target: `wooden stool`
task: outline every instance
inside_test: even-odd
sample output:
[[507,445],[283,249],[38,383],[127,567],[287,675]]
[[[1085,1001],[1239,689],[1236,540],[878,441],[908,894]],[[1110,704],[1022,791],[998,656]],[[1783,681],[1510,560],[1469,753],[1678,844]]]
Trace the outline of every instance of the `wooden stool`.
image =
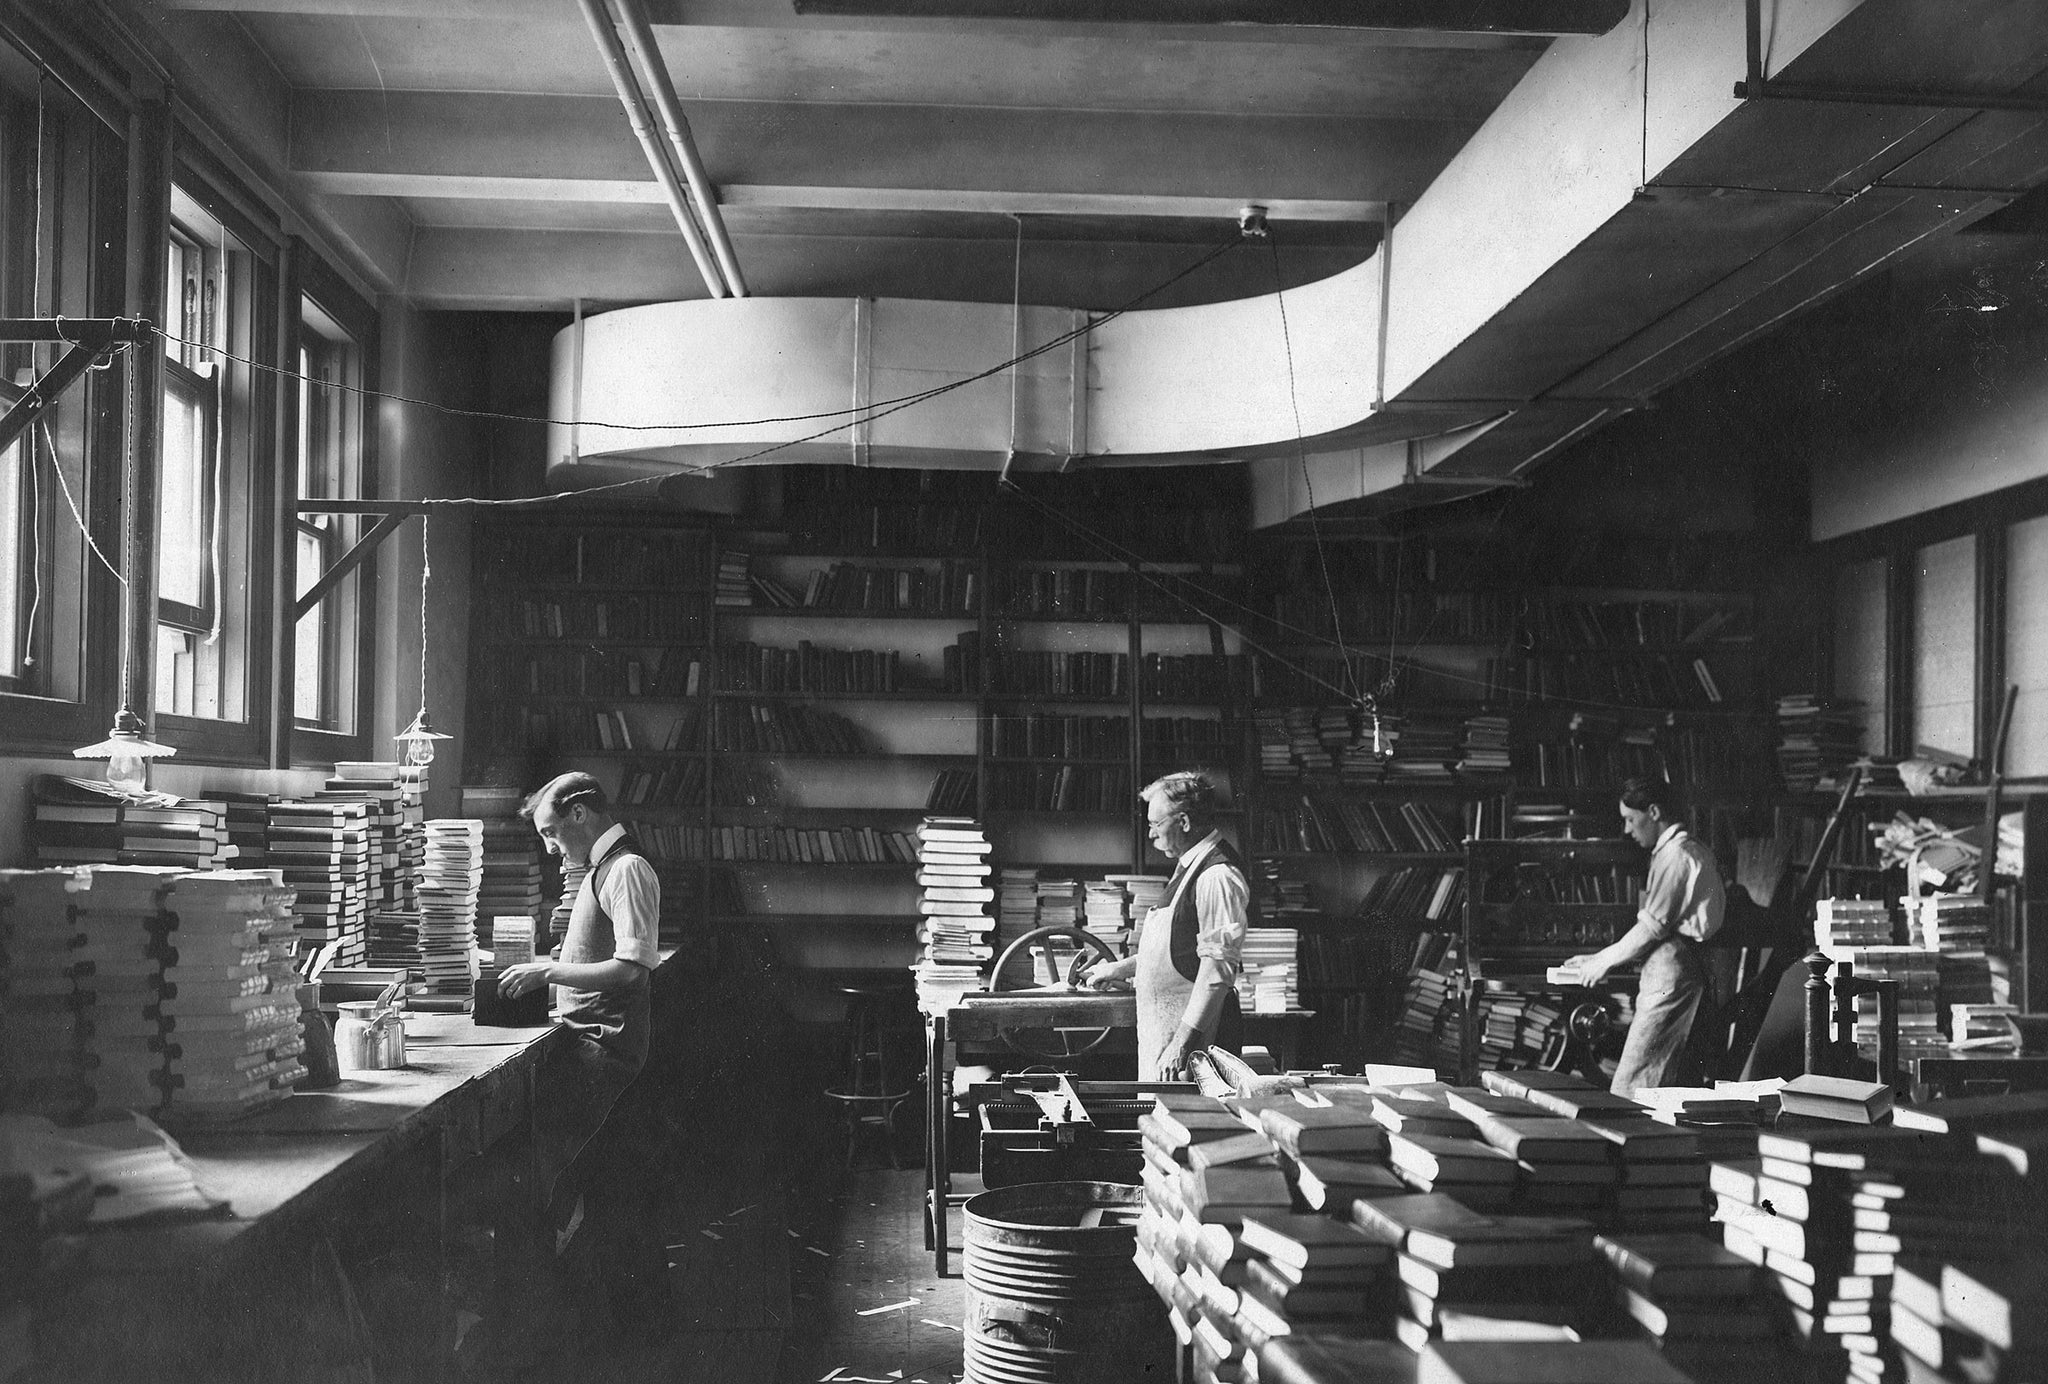
[[895,1121],[898,1109],[915,1093],[915,1077],[898,1069],[901,1063],[889,1044],[892,1010],[909,1003],[910,991],[903,987],[876,984],[838,987],[847,1004],[843,1035],[844,1069],[842,1084],[823,1093],[839,1106],[847,1129],[847,1167],[853,1168],[863,1132],[881,1133],[891,1168],[900,1168]]

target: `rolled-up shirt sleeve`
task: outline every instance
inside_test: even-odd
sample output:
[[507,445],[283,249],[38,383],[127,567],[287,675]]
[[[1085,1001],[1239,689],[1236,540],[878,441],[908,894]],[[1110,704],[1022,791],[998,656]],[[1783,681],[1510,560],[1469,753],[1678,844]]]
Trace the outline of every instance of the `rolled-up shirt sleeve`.
[[1225,865],[1201,871],[1194,883],[1197,922],[1196,951],[1199,958],[1216,960],[1227,965],[1234,974],[1241,970],[1241,955],[1248,914],[1248,881],[1239,870]]
[[1660,851],[1652,862],[1637,918],[1661,940],[1673,936],[1693,907],[1699,866],[1685,850],[1674,848]]
[[607,872],[599,902],[614,924],[614,957],[653,970],[660,962],[657,945],[660,907],[660,884],[652,866],[644,857],[634,855],[623,858]]

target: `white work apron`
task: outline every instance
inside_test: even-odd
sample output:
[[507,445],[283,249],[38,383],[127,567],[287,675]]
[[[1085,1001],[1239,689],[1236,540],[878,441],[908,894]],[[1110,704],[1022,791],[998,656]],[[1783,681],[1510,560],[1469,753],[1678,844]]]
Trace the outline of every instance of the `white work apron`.
[[1212,838],[1179,870],[1179,880],[1163,904],[1146,912],[1139,937],[1138,962],[1134,977],[1138,1032],[1138,1081],[1155,1080],[1160,1059],[1184,1019],[1194,982],[1179,973],[1172,961],[1172,921],[1181,899],[1217,842]]

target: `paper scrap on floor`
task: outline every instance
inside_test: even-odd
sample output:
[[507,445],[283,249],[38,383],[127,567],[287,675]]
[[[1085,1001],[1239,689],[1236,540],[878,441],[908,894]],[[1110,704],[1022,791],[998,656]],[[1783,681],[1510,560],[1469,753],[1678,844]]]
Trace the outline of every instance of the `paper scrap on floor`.
[[912,1306],[921,1305],[918,1298],[912,1297],[893,1303],[858,1311],[857,1315],[865,1316],[874,1315],[896,1311]]

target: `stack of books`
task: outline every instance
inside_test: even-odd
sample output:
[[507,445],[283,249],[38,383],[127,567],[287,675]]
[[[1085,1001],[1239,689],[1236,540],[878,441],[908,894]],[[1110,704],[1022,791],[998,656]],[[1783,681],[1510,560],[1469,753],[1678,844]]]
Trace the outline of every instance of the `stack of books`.
[[1906,899],[1907,920],[1912,942],[1926,950],[1937,952],[1981,952],[1990,944],[1993,913],[1990,902],[1974,894],[1936,894]]
[[719,553],[714,602],[717,607],[746,607],[753,604],[749,570],[749,554],[743,551],[724,550]]
[[471,1006],[477,969],[476,928],[483,873],[484,823],[475,819],[431,819],[425,824],[426,858],[419,888],[420,943],[426,991],[412,1001],[413,1007],[465,1011]]
[[266,839],[268,794],[209,790],[211,800],[221,803],[224,811],[223,822],[228,844],[234,849],[231,859],[236,868],[260,868],[267,863]]
[[372,913],[409,908],[416,883],[412,873],[417,865],[407,848],[406,795],[399,764],[392,762],[336,762],[335,771],[314,796],[317,800],[358,801],[368,804],[370,878],[365,894],[365,909]]
[[1269,1339],[1338,1324],[1383,1335],[1391,1323],[1394,1248],[1382,1239],[1370,1237],[1350,1222],[1327,1215],[1276,1210],[1246,1214],[1237,1237],[1248,1253],[1236,1316],[1251,1332]]
[[[422,939],[421,915],[416,911],[370,912],[367,921],[367,968],[404,971],[410,979],[423,981],[427,965]],[[322,981],[331,980],[331,967],[321,973]],[[322,991],[323,1005],[329,998],[328,992]]]
[[[998,955],[1018,938],[1037,927],[1037,870],[1029,867],[1004,867],[996,877],[996,926],[993,936],[993,949]],[[1029,953],[1020,953],[1013,957],[1003,976],[991,976],[990,985],[1004,988],[1028,988],[1033,982]]]
[[231,1118],[284,1098],[307,1071],[299,1060],[303,1047],[293,959],[297,940],[292,924],[292,892],[275,869],[183,874],[170,881],[167,913],[160,936],[160,1015],[165,1066],[162,1076],[163,1118],[210,1119]]
[[1394,1060],[1404,1063],[1453,1070],[1460,1066],[1462,1017],[1454,1000],[1455,962],[1448,954],[1434,966],[1418,966],[1408,978],[1394,1036]]
[[1143,874],[1109,875],[1104,878],[1123,887],[1128,897],[1128,914],[1131,928],[1135,931],[1142,923],[1148,912],[1164,904],[1166,887],[1169,881],[1166,876]]
[[1776,1379],[1787,1365],[1775,1340],[1772,1322],[1757,1294],[1757,1267],[1750,1261],[1699,1233],[1602,1235],[1595,1241],[1614,1279],[1617,1302],[1651,1345],[1697,1380]]
[[1812,792],[1836,781],[1861,753],[1862,706],[1855,702],[1827,702],[1809,693],[1778,698],[1776,710],[1779,730],[1777,756],[1784,785],[1792,793]]
[[588,863],[572,863],[558,856],[560,873],[560,888],[548,919],[549,947],[558,946],[566,937],[575,902],[589,873]]
[[1259,748],[1259,770],[1262,778],[1292,777],[1296,770],[1286,724],[1286,713],[1280,709],[1266,708],[1253,712],[1254,729]]
[[77,952],[84,942],[73,909],[85,877],[69,868],[38,870],[0,870],[0,990],[7,997],[0,1009],[0,1094],[8,1111],[68,1122],[86,1113],[93,1103],[91,1029],[84,1013]]
[[1541,1113],[1539,1106],[1533,1115],[1480,1108],[1473,1113],[1475,1127],[1486,1142],[1515,1160],[1520,1174],[1514,1201],[1517,1208],[1540,1214],[1568,1214],[1602,1222],[1622,1174],[1606,1136],[1581,1122]]
[[[1943,1054],[1947,1039],[1939,1030],[1942,1003],[1940,954],[1915,947],[1884,947],[1855,948],[1849,957],[1860,977],[1898,981],[1898,1034],[1901,1058]],[[1875,994],[1866,993],[1857,997],[1856,1042],[1865,1053],[1875,1055],[1878,1036],[1878,1000]]]
[[1802,1133],[1779,1130],[1761,1134],[1757,1160],[1714,1164],[1710,1176],[1723,1243],[1736,1254],[1765,1269],[1763,1287],[1784,1304],[1781,1322],[1786,1337],[1810,1363],[1832,1371],[1831,1377],[1889,1378],[1888,1286],[1896,1261],[1896,1238],[1859,1229],[1855,1174],[1865,1159],[1860,1147],[1877,1132],[1859,1128]]
[[945,1014],[966,992],[980,988],[982,966],[992,952],[987,940],[995,925],[989,914],[994,892],[988,885],[990,841],[981,825],[971,817],[929,816],[916,829],[923,950],[915,971],[920,1009],[927,1014]]
[[1272,1014],[1295,1012],[1302,1009],[1299,995],[1298,932],[1289,928],[1255,927],[1246,930],[1241,953],[1241,967],[1235,982],[1241,1009],[1246,1013]]
[[1567,1218],[1486,1215],[1445,1194],[1421,1194],[1354,1202],[1351,1220],[1368,1236],[1395,1248],[1400,1310],[1393,1327],[1398,1340],[1418,1352],[1439,1341],[1463,1339],[1575,1340],[1602,1317],[1602,1280],[1590,1222]]
[[[1239,1237],[1240,1224],[1205,1223],[1185,1205],[1183,1177],[1191,1171],[1195,1149],[1208,1144],[1244,1144],[1249,1128],[1219,1102],[1195,1093],[1160,1093],[1152,1110],[1139,1117],[1143,1163],[1144,1204],[1135,1231],[1134,1261],[1168,1308],[1169,1322],[1183,1345],[1193,1344],[1196,1322],[1204,1316],[1201,1301],[1202,1272],[1207,1271],[1220,1291],[1235,1292],[1246,1280],[1245,1262],[1250,1258]],[[1218,1301],[1225,1317],[1235,1310],[1235,1301]]]
[[1829,898],[1817,902],[1814,934],[1816,944],[1823,953],[1836,960],[1846,959],[1849,949],[1891,945],[1893,941],[1890,910],[1881,900]]
[[38,865],[56,867],[95,864],[122,864],[189,869],[222,868],[236,857],[226,826],[226,804],[216,800],[185,799],[166,793],[127,793],[102,781],[43,774],[35,780],[29,838]]
[[1069,878],[1048,878],[1042,875],[1036,880],[1035,927],[1074,927],[1080,922],[1080,887],[1077,881]]
[[1507,714],[1483,713],[1469,716],[1465,720],[1462,758],[1458,762],[1458,772],[1465,775],[1505,775],[1511,771],[1509,740],[1510,723]]
[[191,973],[180,968],[167,974],[161,941],[172,920],[166,916],[166,894],[181,872],[164,867],[92,866],[81,871],[86,887],[75,896],[73,916],[80,944],[77,950],[80,1012],[89,1029],[95,1107],[104,1110],[156,1110],[164,1098],[164,986],[182,983]]
[[1083,919],[1086,930],[1120,952],[1129,934],[1129,921],[1126,911],[1126,893],[1116,881],[1106,879],[1101,881],[1087,881],[1084,885]]
[[537,932],[544,928],[542,847],[530,821],[518,815],[524,798],[516,788],[464,786],[461,790],[462,816],[482,822],[483,832],[482,875],[477,909],[480,917],[525,916],[535,921]]
[[1415,1191],[1455,1196],[1463,1205],[1478,1210],[1505,1209],[1514,1201],[1520,1170],[1514,1158],[1474,1136],[1476,1132],[1467,1122],[1462,1134],[1422,1132],[1411,1122],[1407,1128],[1389,1135],[1389,1159],[1395,1173]]
[[301,944],[315,952],[338,940],[331,963],[347,967],[364,965],[367,959],[366,898],[369,881],[369,806],[368,802],[273,799],[267,810],[266,848],[269,865],[282,871],[282,882],[297,894],[295,907]]
[[1315,905],[1307,882],[1290,874],[1287,861],[1271,857],[1263,857],[1257,861],[1260,876],[1258,891],[1262,921],[1273,925],[1290,926],[1307,919],[1318,919],[1323,915]]

